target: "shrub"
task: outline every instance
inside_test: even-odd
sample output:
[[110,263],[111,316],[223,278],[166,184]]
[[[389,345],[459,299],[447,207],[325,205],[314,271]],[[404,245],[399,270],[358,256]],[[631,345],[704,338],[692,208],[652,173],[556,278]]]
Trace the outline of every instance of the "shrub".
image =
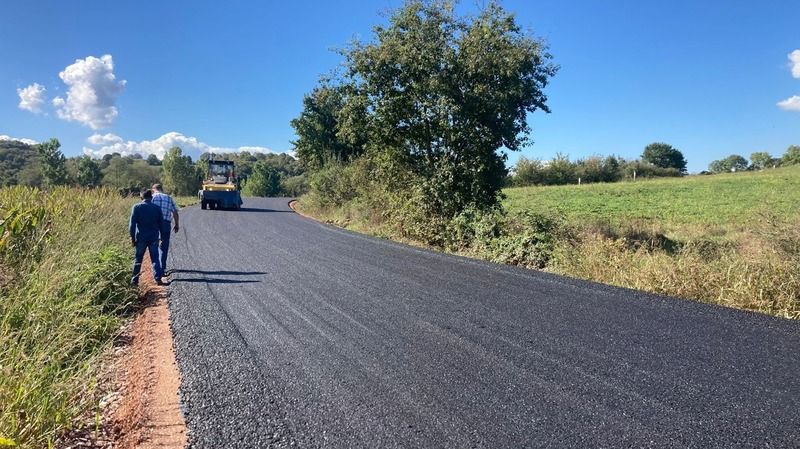
[[283,194],[292,197],[298,197],[308,192],[309,188],[308,178],[304,175],[300,175],[282,178],[280,187]]
[[484,250],[485,254],[489,260],[500,263],[524,266],[530,268],[542,269],[548,266],[554,254],[557,242],[562,239],[567,240],[571,239],[572,232],[566,224],[565,216],[558,214],[547,214],[526,212],[512,218],[506,223],[502,232],[498,237],[489,241]]

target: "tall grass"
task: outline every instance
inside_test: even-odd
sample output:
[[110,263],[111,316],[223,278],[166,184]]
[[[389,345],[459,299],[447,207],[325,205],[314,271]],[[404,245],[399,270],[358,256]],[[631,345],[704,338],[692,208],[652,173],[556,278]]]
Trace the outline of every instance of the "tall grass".
[[136,291],[128,285],[131,252],[127,238],[126,221],[133,201],[108,190],[82,191],[64,188],[47,192],[26,188],[0,188],[0,347],[0,438],[10,439],[20,447],[46,447],[52,445],[78,415],[96,406],[93,392],[99,356],[112,341],[120,325],[120,315],[136,297]]
[[658,232],[632,228],[620,230],[614,236],[591,227],[583,228],[574,240],[560,242],[549,270],[565,275],[662,294],[687,298],[794,319],[800,319],[800,225],[795,221],[766,215],[759,220],[755,220],[746,232],[739,232],[726,239],[708,235],[686,240],[673,240]]

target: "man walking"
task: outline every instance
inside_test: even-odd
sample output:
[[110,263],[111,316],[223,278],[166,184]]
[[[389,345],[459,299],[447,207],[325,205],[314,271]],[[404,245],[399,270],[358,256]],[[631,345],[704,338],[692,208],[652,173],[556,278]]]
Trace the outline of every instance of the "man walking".
[[133,268],[133,276],[131,281],[132,285],[138,285],[140,272],[145,250],[149,251],[154,277],[157,283],[161,285],[162,272],[158,258],[158,250],[159,232],[163,220],[160,208],[152,203],[152,193],[149,189],[141,193],[142,202],[133,206],[129,224],[129,231],[132,244],[135,248],[135,258]]
[[[162,222],[160,230],[160,263],[162,271],[166,276],[167,273],[167,258],[169,249],[171,229],[175,233],[179,232],[179,216],[178,209],[173,199],[168,195],[163,192],[162,185],[157,183],[152,186],[153,194],[153,204],[160,207],[162,214]],[[174,220],[174,227],[171,228],[171,224]]]

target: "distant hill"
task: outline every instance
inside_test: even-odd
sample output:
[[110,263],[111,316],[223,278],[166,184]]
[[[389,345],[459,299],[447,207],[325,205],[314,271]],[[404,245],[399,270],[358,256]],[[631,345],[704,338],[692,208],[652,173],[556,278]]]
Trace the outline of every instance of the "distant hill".
[[41,176],[39,164],[39,156],[34,146],[26,144],[22,142],[11,140],[0,140],[0,186],[20,185],[33,185],[37,186],[41,184]]

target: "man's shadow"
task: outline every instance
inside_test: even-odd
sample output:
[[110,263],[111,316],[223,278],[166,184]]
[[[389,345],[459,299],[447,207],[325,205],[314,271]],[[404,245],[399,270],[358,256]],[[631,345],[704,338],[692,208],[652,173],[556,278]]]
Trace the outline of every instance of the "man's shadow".
[[166,271],[168,275],[181,274],[188,274],[201,275],[197,277],[178,277],[171,280],[167,285],[174,283],[182,283],[180,282],[193,283],[222,284],[233,284],[256,283],[262,282],[260,280],[252,279],[211,278],[203,276],[257,276],[269,274],[267,272],[253,271],[240,271],[218,270],[201,270],[175,269]]

